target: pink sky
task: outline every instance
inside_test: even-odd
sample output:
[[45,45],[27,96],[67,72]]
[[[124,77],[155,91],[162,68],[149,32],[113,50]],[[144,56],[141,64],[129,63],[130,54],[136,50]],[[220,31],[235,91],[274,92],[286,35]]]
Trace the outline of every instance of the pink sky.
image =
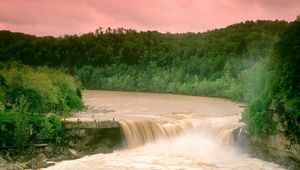
[[55,36],[67,34],[80,34],[92,31],[99,27],[110,27],[114,28],[118,27],[131,28],[138,30],[157,30],[161,32],[199,32],[222,27],[247,20],[267,19],[273,20],[277,19],[290,21],[295,20],[296,16],[300,13],[300,0],[0,0],[0,29],[22,32],[38,35],[53,35]]

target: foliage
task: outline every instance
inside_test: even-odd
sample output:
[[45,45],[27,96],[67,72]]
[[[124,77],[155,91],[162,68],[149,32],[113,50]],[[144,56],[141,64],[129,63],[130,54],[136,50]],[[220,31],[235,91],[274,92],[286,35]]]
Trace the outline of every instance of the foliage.
[[231,74],[227,71],[219,78],[215,80],[202,79],[196,74],[190,74],[185,72],[184,68],[180,68],[172,67],[163,69],[155,65],[150,65],[145,67],[122,65],[114,65],[101,68],[94,68],[90,66],[85,66],[77,71],[78,79],[85,79],[87,74],[92,78],[86,82],[86,88],[95,89],[117,90],[138,91],[161,92],[175,93],[195,95],[218,96],[236,99],[240,98],[241,94],[237,80],[233,78]]
[[245,96],[248,106],[243,116],[244,121],[248,123],[254,133],[267,135],[272,134],[275,130],[283,133],[289,141],[291,145],[300,143],[300,89],[299,85],[300,75],[300,69],[299,65],[300,61],[300,41],[298,37],[300,37],[300,22],[293,22],[281,36],[277,43],[273,46],[273,53],[262,62],[258,63],[252,68],[244,72],[244,78],[247,86],[245,92]]
[[68,112],[72,109],[81,109],[83,105],[82,104],[80,96],[77,95],[80,87],[79,83],[72,77],[58,70],[50,69],[46,67],[31,68],[31,67],[17,63],[9,62],[11,63],[2,63],[0,71],[0,75],[2,76],[6,83],[6,87],[1,89],[4,97],[3,102],[7,109],[9,109],[15,104],[18,97],[23,96],[27,99],[28,105],[28,111],[35,113],[46,113],[52,111],[59,113],[63,113]]
[[48,119],[44,119],[44,120],[41,125],[42,129],[40,131],[37,136],[39,140],[40,139],[41,141],[45,141],[48,142],[52,139],[53,133],[53,129],[52,125],[49,121]]
[[279,116],[279,120],[281,127],[282,131],[292,144],[299,144],[300,142],[300,81],[300,39],[299,41],[300,33],[300,22],[298,21],[292,23],[284,33],[279,41],[275,44],[273,56],[272,54],[271,58],[271,62],[269,64],[274,75],[277,79],[271,83],[273,91],[272,92],[272,103],[271,107]]
[[52,115],[48,117],[45,113],[51,112],[63,115],[69,114],[70,111],[76,109],[81,109],[83,106],[81,99],[80,86],[79,82],[71,76],[64,73],[63,71],[51,69],[47,67],[38,67],[34,68],[15,62],[0,63],[0,137],[0,146],[16,146],[20,151],[24,151],[25,147],[33,143],[51,143],[57,145],[57,144],[66,143],[66,139],[63,126],[60,119],[57,115]]
[[56,115],[52,115],[48,117],[44,115],[38,115],[34,114],[34,115],[28,113],[24,115],[16,114],[20,112],[12,111],[11,112],[0,115],[0,135],[1,133],[0,144],[2,146],[18,146],[21,150],[25,145],[29,145],[32,143],[47,143],[57,145],[65,144],[68,140],[65,134],[65,130],[60,118]]
[[49,117],[44,119],[41,125],[41,129],[38,133],[37,135],[39,140],[43,142],[56,144],[58,139],[60,138],[60,141],[64,136],[64,129],[62,125],[62,123],[60,119],[57,115],[52,115]]
[[4,104],[0,101],[0,114],[4,113],[5,108]]
[[[224,65],[230,59],[234,60],[238,59],[238,63],[247,63],[251,66],[251,61],[267,56],[274,40],[280,32],[288,26],[288,23],[284,21],[258,21],[248,21],[223,28],[201,33],[162,34],[156,31],[143,31],[139,32],[131,29],[118,28],[114,29],[108,28],[104,31],[101,27],[94,32],[81,35],[67,35],[63,37],[56,38],[48,36],[44,37],[38,37],[21,33],[14,33],[7,31],[0,31],[0,61],[18,60],[25,64],[33,66],[41,66],[45,65],[57,68],[67,68],[72,73],[78,68],[87,65],[98,67],[106,66],[114,64],[139,65],[148,65],[154,61],[159,67],[164,67],[172,65],[185,65],[185,71],[189,73],[197,73],[201,77],[209,79],[221,77]],[[232,71],[235,77],[240,70],[240,66],[234,66]],[[194,63],[189,62],[193,58]]]
[[28,106],[26,98],[23,96],[21,96],[17,99],[16,104],[14,110],[16,114],[16,121],[14,133],[14,137],[16,145],[19,149],[19,150],[23,149],[29,139],[29,137],[28,120],[27,114]]
[[[81,35],[67,35],[63,37],[38,37],[21,33],[14,33],[7,31],[0,31],[0,61],[16,60],[31,66],[47,66],[55,68],[63,68],[69,73],[76,76],[81,82],[83,87],[93,89],[162,92],[223,97],[246,102],[247,106],[242,116],[243,120],[250,126],[251,132],[257,135],[267,135],[282,132],[292,144],[299,143],[300,95],[299,36],[299,22],[289,23],[282,21],[248,21],[223,28],[201,33],[164,34],[156,31],[145,31],[138,32],[134,30],[121,28],[113,29],[109,28],[105,30],[100,27],[94,32]],[[36,112],[45,113],[51,111],[63,115],[67,114],[71,109],[78,109],[82,107],[79,83],[70,76],[65,75],[61,70],[55,70],[44,67],[31,68],[24,65],[2,64],[0,74],[0,100],[7,110],[14,105],[18,96],[23,95],[30,101],[28,108],[30,112]],[[55,132],[54,124],[49,120],[42,121],[42,126],[41,139],[52,141],[52,137],[43,134]]]
[[243,71],[241,75],[243,89],[243,93],[244,99],[248,104],[246,109],[242,116],[243,120],[248,124],[253,132],[258,135],[267,135],[273,133],[275,129],[275,125],[273,121],[272,114],[269,114],[268,110],[271,102],[271,98],[267,96],[269,96],[269,92],[267,87],[268,85],[267,79],[270,75],[266,66],[266,59],[258,62],[251,68]]

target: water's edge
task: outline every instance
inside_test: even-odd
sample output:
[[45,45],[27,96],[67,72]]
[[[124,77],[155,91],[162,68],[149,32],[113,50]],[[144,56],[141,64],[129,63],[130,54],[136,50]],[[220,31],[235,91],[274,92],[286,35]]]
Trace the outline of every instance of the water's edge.
[[[233,138],[234,145],[239,148],[242,152],[249,154],[252,157],[279,164],[289,169],[296,169],[300,167],[299,148],[298,146],[288,149],[284,147],[282,143],[280,143],[280,137],[276,136],[265,138],[255,136],[251,136],[245,126],[241,126],[233,129],[230,133],[232,134]],[[112,153],[114,150],[119,149],[124,147],[128,147],[124,134],[124,129],[121,128],[129,125],[123,122],[111,121],[106,121],[104,122],[97,122],[98,126],[93,122],[88,123],[86,122],[80,122],[81,127],[86,127],[81,129],[80,136],[80,140],[74,141],[72,144],[72,149],[76,150],[80,155],[78,158],[88,155],[103,153]],[[139,141],[140,143],[132,143],[135,141],[131,141],[131,145],[130,147],[136,147],[151,141]],[[75,126],[79,122],[72,122]],[[179,134],[182,129],[177,129]],[[161,129],[157,129],[161,133],[163,133]],[[71,126],[69,121],[67,126]]]
[[248,131],[246,126],[237,128],[233,131],[235,138],[236,145],[244,152],[248,154],[252,157],[279,164],[283,166],[288,169],[293,169],[297,170],[300,169],[300,145],[295,145],[288,148],[286,142],[285,144],[284,136],[276,135],[267,137],[265,136],[263,137],[252,135]]

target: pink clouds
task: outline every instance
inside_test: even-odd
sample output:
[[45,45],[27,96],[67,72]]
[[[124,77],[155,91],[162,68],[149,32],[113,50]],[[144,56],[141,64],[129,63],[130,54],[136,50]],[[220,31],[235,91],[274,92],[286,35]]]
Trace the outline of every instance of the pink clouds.
[[268,19],[284,19],[289,21],[294,20],[300,12],[300,1],[296,0],[214,0],[110,0],[31,0],[5,0],[0,2],[0,29],[5,29],[29,33],[39,35],[50,35],[79,34],[95,30],[98,26],[105,27],[120,27],[131,28],[139,30],[157,30],[163,32],[169,31],[172,32],[199,32],[226,26],[235,23],[247,20]]

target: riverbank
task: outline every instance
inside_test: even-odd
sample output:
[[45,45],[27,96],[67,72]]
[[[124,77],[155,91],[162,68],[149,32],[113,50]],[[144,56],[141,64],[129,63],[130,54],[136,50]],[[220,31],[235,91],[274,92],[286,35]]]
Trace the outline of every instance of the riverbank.
[[[128,154],[134,157],[139,156],[134,154],[132,150],[142,150],[149,145],[155,145],[160,142],[170,142],[171,146],[177,139],[184,140],[182,136],[190,139],[189,132],[197,136],[191,139],[195,141],[194,146],[201,144],[205,146],[211,141],[219,143],[224,146],[235,149],[237,145],[241,148],[251,147],[247,152],[251,157],[243,154],[239,155],[246,161],[254,162],[255,166],[259,167],[265,164],[269,166],[278,168],[279,166],[251,159],[258,158],[271,162],[275,162],[294,169],[298,166],[289,160],[291,156],[278,157],[277,152],[273,152],[273,157],[269,153],[270,145],[262,145],[247,133],[245,127],[242,131],[243,124],[239,122],[241,113],[243,109],[242,104],[223,99],[205,97],[187,96],[167,94],[96,91],[87,90],[83,92],[83,100],[87,105],[86,109],[80,112],[74,113],[72,117],[65,119],[64,126],[68,135],[72,136],[67,145],[61,148],[57,155],[53,155],[53,151],[59,148],[48,146],[43,150],[25,159],[17,158],[1,157],[8,160],[7,168],[11,166],[25,168],[31,168],[35,167],[42,168],[52,165],[57,164],[54,168],[61,167],[70,160],[75,159],[80,162],[89,158],[99,157],[104,162],[115,156],[119,161],[123,161],[119,155]],[[178,161],[188,161],[194,162],[185,153],[179,152],[183,160]],[[216,168],[220,166],[218,158],[212,151],[211,156],[215,162]],[[227,155],[227,149],[221,148],[217,145],[210,149],[220,148]],[[196,135],[204,133],[205,141]],[[127,167],[131,162],[124,163],[123,167]],[[240,153],[235,153],[232,158],[236,158]],[[153,147],[154,151],[146,151],[152,154],[156,154]],[[167,153],[162,153],[168,161]],[[246,143],[240,140],[245,136]],[[162,167],[166,162],[161,162]],[[276,149],[277,145],[271,145]],[[188,147],[181,145],[180,143],[180,147]],[[204,168],[199,163],[199,167]],[[124,131],[127,131],[127,137]],[[177,150],[176,146],[173,150]]]
[[[29,145],[19,152],[17,148],[13,147],[7,147],[6,149],[0,150],[0,169],[34,169],[45,168],[49,166],[53,166],[55,163],[67,160],[77,159],[85,156],[90,155],[102,153],[111,153],[114,149],[122,147],[121,146],[122,141],[121,136],[121,130],[118,122],[114,121],[92,122],[82,122],[80,119],[74,122],[70,121],[62,121],[62,125],[65,133],[65,139],[67,139],[67,144],[35,144]],[[96,111],[91,107],[81,112],[86,112],[91,113]]]
[[[212,98],[208,97],[200,97],[165,94],[145,93],[116,92],[100,91],[94,91],[88,90],[83,92],[83,100],[87,106],[86,110],[75,113],[71,117],[66,119],[66,129],[70,129],[67,132],[71,138],[68,143],[60,148],[48,146],[43,149],[32,154],[28,154],[32,151],[29,151],[22,156],[9,158],[4,156],[3,158],[7,158],[8,162],[11,163],[21,164],[26,169],[26,163],[31,160],[37,158],[40,153],[44,153],[48,161],[60,161],[70,159],[79,158],[86,155],[101,153],[111,153],[115,148],[119,148],[122,142],[120,128],[113,129],[108,127],[103,121],[113,121],[115,122],[125,120],[161,120],[161,122],[175,122],[182,119],[191,119],[194,117],[204,117],[215,116],[219,114],[226,116],[236,115],[240,112],[240,108],[230,101],[225,99]],[[113,130],[104,130],[98,129],[101,125]],[[211,107],[208,105],[216,105],[223,106],[223,110],[217,107]],[[85,126],[87,122],[91,122],[91,126]],[[73,122],[71,127],[67,127],[71,124],[67,122]],[[54,150],[58,150],[57,153],[53,154]],[[111,140],[114,138],[120,138],[113,141]],[[82,129],[82,124],[86,128]],[[78,119],[80,124],[77,125]]]
[[[233,133],[234,129],[240,126],[240,114],[243,109],[243,105],[229,100],[216,98],[189,96],[166,94],[121,92],[99,91],[88,90],[83,93],[85,103],[89,103],[93,111],[89,112],[81,112],[66,120],[75,122],[78,120],[93,122],[94,121],[99,122],[103,120],[108,120],[122,122],[123,139],[126,147],[120,150],[116,149],[113,153],[92,155],[71,161],[62,161],[49,169],[70,169],[83,167],[87,167],[101,169],[118,169],[123,168],[138,169],[153,168],[154,165],[152,161],[146,163],[145,161],[154,159],[155,165],[160,169],[164,169],[174,167],[179,163],[187,162],[183,167],[188,168],[194,167],[203,168],[208,168],[213,165],[215,169],[225,169],[231,167],[247,167],[247,163],[243,166],[241,163],[246,162],[251,162],[251,166],[266,169],[281,169],[280,166],[252,158],[235,151]],[[199,145],[210,149],[205,161],[195,165],[196,160],[190,158],[194,153],[195,158],[200,156],[204,156]],[[224,155],[215,155],[217,147],[222,154],[231,154],[231,158],[234,164],[220,163],[224,160]],[[178,160],[174,162],[174,158],[168,157],[169,154],[178,155]],[[187,151],[183,148],[190,148],[190,146],[195,146]],[[233,161],[234,159],[238,159],[244,159],[237,162]],[[148,159],[141,158],[142,155]],[[169,146],[170,148],[164,152]],[[193,133],[200,131],[200,133]],[[147,148],[151,146],[150,150]]]

